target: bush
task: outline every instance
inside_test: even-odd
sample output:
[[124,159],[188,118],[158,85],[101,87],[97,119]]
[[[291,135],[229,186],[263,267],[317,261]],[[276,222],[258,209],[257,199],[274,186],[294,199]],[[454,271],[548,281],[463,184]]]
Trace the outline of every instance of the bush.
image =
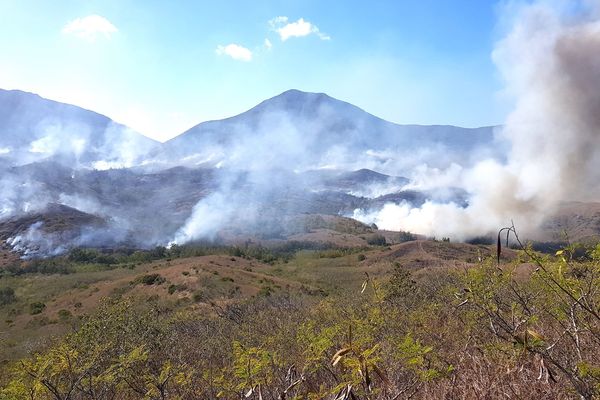
[[21,265],[13,264],[6,268],[12,275],[20,275],[29,273],[52,274],[68,274],[74,271],[68,266],[60,259],[43,259],[30,261]]
[[2,287],[4,288],[0,288],[0,306],[7,305],[15,302],[16,300],[15,294],[13,289],[9,287]]
[[496,240],[496,238],[491,236],[476,236],[465,241],[466,243],[476,245],[490,245],[495,244]]
[[[94,263],[106,265],[116,264],[118,263],[117,256],[110,254],[105,254],[95,249],[74,248],[76,249],[71,250],[68,256],[68,260],[74,262],[90,264],[90,263]],[[131,258],[135,259],[134,255],[125,258]]]
[[29,305],[29,313],[32,315],[41,314],[39,313],[43,312],[46,307],[46,305],[42,302],[34,302]]
[[374,234],[376,235],[372,235],[367,238],[367,242],[369,245],[378,246],[384,246],[387,244],[386,240],[384,236],[379,234]]
[[417,236],[407,231],[400,231],[398,234],[398,240],[400,243],[417,240]]
[[58,314],[59,319],[63,321],[67,321],[71,319],[72,317],[72,313],[68,310],[64,309],[60,309],[62,310],[59,310],[57,314]]
[[273,289],[269,286],[262,286],[258,293],[259,298],[260,297],[270,297],[273,292]]
[[168,292],[169,294],[173,294],[178,291],[183,291],[187,289],[186,285],[182,284],[171,284],[168,288]]
[[96,258],[101,254],[97,250],[93,249],[76,248],[71,250],[68,256],[68,259],[75,262],[88,263],[95,262]]
[[140,284],[144,284],[149,286],[152,285],[159,285],[165,282],[167,280],[159,274],[155,273],[154,274],[150,274],[144,275],[138,277],[133,281],[132,282],[133,285]]
[[192,298],[194,302],[201,302],[207,299],[207,297],[205,293],[201,291],[197,291],[193,294]]

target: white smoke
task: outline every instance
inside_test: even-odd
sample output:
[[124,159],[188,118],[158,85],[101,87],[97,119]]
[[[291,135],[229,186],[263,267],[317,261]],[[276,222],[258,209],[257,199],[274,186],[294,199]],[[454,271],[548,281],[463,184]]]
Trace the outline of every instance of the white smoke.
[[[468,207],[463,208],[453,204],[438,204],[427,201],[422,207],[413,208],[406,204],[397,205],[389,204],[375,212],[356,210],[354,216],[359,220],[376,223],[380,228],[399,229],[436,236],[448,236],[458,239],[489,233],[509,224],[512,218],[522,231],[533,232],[562,200],[593,198],[598,195],[600,148],[600,22],[599,17],[600,1],[582,1],[562,2],[539,1],[511,9],[513,13],[508,34],[498,42],[493,53],[493,59],[506,82],[506,91],[515,98],[515,106],[499,135],[510,142],[511,147],[508,159],[503,163],[492,160],[481,161],[471,168],[454,167],[445,173],[438,173],[437,177],[446,183],[454,181],[471,193]],[[424,184],[431,183],[421,179]]]
[[12,250],[21,254],[23,258],[29,258],[41,255],[46,256],[52,256],[62,254],[66,249],[61,244],[57,244],[55,240],[49,235],[42,231],[43,223],[42,221],[38,221],[29,226],[27,230],[13,237],[8,238],[6,242],[12,249]]

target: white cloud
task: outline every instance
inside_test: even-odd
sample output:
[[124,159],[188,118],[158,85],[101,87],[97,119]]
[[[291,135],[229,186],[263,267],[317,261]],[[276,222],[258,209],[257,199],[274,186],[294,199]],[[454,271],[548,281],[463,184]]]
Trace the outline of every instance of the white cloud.
[[265,38],[264,43],[265,48],[268,50],[270,50],[272,48],[272,44],[270,40],[267,38]]
[[322,40],[331,40],[330,36],[321,32],[317,26],[301,18],[294,22],[289,22],[289,18],[285,16],[278,16],[269,21],[271,28],[278,33],[282,41],[285,41],[291,37],[303,37],[311,34],[315,34]]
[[63,27],[62,32],[65,34],[71,34],[89,41],[93,41],[102,36],[108,39],[114,33],[118,32],[118,30],[112,23],[102,16],[96,15],[89,15],[89,16],[78,18],[68,23]]
[[216,53],[219,55],[225,55],[229,56],[234,59],[237,60],[248,62],[252,60],[252,51],[240,45],[236,44],[229,44],[225,46],[221,45],[217,46]]

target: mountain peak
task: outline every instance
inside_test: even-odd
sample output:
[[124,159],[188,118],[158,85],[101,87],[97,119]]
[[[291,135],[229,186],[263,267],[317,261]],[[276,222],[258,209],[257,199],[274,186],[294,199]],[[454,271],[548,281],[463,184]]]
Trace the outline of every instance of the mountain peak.
[[271,106],[280,107],[287,109],[292,109],[308,105],[312,105],[314,106],[319,105],[325,102],[329,102],[344,103],[341,101],[333,98],[324,93],[320,93],[306,92],[295,89],[290,89],[260,103],[256,108],[267,105]]
[[290,89],[279,94],[273,97],[263,101],[242,115],[256,116],[271,112],[286,113],[291,116],[297,116],[310,119],[318,119],[324,108],[329,109],[335,109],[337,114],[344,115],[354,114],[358,112],[364,113],[364,111],[351,104],[332,97],[324,93],[307,92],[296,89]]
[[324,99],[326,98],[334,100],[334,99],[324,93],[320,92],[310,92],[302,91],[298,89],[289,89],[272,98],[273,99],[281,97],[284,98],[300,99],[315,98],[319,98]]

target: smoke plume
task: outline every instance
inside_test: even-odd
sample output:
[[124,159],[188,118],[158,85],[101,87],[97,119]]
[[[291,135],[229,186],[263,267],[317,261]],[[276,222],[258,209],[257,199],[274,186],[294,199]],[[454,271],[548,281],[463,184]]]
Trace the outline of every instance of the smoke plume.
[[[539,1],[532,4],[511,7],[510,29],[504,38],[498,42],[493,53],[493,59],[506,83],[506,91],[515,99],[515,106],[498,134],[511,144],[507,161],[502,163],[491,159],[481,161],[471,168],[455,168],[446,174],[438,174],[455,180],[454,184],[464,188],[470,193],[469,205],[464,208],[451,203],[439,204],[429,201],[417,209],[405,204],[390,204],[375,212],[356,210],[354,216],[362,221],[372,221],[382,228],[407,230],[431,235],[446,236],[462,239],[491,232],[509,224],[512,219],[520,230],[532,234],[542,221],[564,200],[586,200],[597,198],[600,171],[597,167],[600,160],[600,35],[599,2],[559,2]],[[431,177],[420,180],[426,185]]]

